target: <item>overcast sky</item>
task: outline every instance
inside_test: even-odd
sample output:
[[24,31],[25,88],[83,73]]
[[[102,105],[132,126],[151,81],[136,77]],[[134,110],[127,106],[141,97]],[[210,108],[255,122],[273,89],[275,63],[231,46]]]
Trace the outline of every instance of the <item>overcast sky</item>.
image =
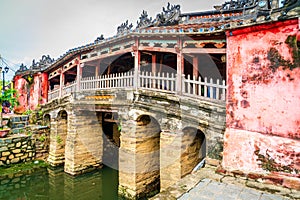
[[[109,0],[105,1],[101,0],[0,0],[0,55],[7,60],[10,67],[17,71],[21,62],[30,67],[33,59],[37,61],[41,59],[42,55],[49,55],[55,59],[70,49],[93,42],[97,37],[103,34],[105,38],[114,36],[117,31],[117,27],[127,20],[132,23],[134,28],[143,10],[147,11],[149,16],[153,18],[162,11],[162,7],[166,7],[168,2],[181,5],[181,13],[196,12],[210,10],[214,10],[213,6],[222,4],[226,0],[154,0],[150,1],[142,0]],[[14,73],[11,69],[7,77],[9,79],[13,77]]]

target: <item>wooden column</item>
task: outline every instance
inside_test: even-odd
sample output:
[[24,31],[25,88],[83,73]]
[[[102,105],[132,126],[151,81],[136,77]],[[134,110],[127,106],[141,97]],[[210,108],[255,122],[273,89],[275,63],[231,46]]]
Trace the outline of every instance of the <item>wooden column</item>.
[[182,78],[184,74],[184,57],[182,51],[182,40],[178,38],[177,47],[175,47],[177,54],[177,71],[176,86],[176,90],[177,94],[181,94],[182,92]]
[[84,67],[84,63],[79,63],[77,66],[77,78],[76,82],[77,80],[76,91],[79,92],[80,90],[80,84],[82,76],[82,68]]
[[132,47],[134,54],[134,81],[133,85],[136,90],[139,86],[139,78],[140,64],[140,60],[141,54],[139,50],[138,49],[139,42],[138,39],[136,39],[135,46]]
[[199,75],[198,71],[199,73],[198,66],[198,57],[196,56],[194,57],[193,58],[193,77],[194,75],[196,79],[197,79]]
[[101,76],[100,71],[100,66],[101,60],[98,60],[97,65],[95,67],[95,77],[97,77]]
[[59,97],[61,98],[63,94],[64,79],[65,77],[63,76],[65,76],[63,72],[63,68],[61,68],[60,77],[60,82]]
[[152,54],[152,73],[156,73],[156,54]]
[[[154,54],[156,53],[152,54],[152,74],[155,75],[156,73],[156,54]],[[152,87],[155,88],[155,80],[153,80],[152,83]]]

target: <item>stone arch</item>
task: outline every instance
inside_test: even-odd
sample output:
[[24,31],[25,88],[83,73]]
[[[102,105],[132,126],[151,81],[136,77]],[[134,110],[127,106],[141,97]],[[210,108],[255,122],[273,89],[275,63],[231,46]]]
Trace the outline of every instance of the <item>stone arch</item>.
[[43,117],[43,125],[50,127],[51,119],[51,115],[49,114],[45,114]]
[[110,167],[114,169],[118,169],[119,161],[120,136],[121,127],[120,126],[118,118],[118,113],[114,112],[99,112],[98,114],[97,112],[98,120],[101,120],[100,124],[102,125],[102,129],[103,133],[102,137],[103,139],[103,156],[102,160],[103,164]]
[[183,131],[181,148],[182,152],[180,157],[181,169],[181,176],[183,177],[191,172],[199,163],[201,161],[206,157],[206,138],[204,133],[199,129],[192,127],[185,127],[182,131],[182,133]]

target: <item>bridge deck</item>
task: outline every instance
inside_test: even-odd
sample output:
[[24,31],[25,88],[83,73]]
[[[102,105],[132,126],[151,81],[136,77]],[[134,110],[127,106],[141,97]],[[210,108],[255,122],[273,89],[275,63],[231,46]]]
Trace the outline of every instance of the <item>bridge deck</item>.
[[61,98],[75,92],[94,91],[114,89],[130,89],[128,88],[137,89],[144,89],[163,92],[180,95],[186,96],[190,96],[194,98],[205,98],[218,100],[225,101],[226,91],[226,85],[225,80],[220,81],[219,79],[214,80],[211,78],[208,80],[205,76],[204,78],[198,77],[192,77],[188,76],[179,77],[172,73],[155,73],[147,72],[143,71],[135,74],[131,71],[128,72],[115,74],[105,75],[97,77],[90,77],[82,78],[56,89],[52,90],[48,93],[48,99],[49,101],[54,99]]

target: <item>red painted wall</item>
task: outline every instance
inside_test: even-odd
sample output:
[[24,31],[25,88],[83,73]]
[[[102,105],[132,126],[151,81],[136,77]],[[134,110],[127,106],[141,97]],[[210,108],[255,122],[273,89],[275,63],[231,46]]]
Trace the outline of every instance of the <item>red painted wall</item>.
[[48,92],[48,74],[46,73],[40,73],[40,72],[33,75],[33,80],[32,84],[29,85],[27,81],[19,75],[15,76],[14,79],[14,87],[18,92],[19,96],[19,100],[20,106],[16,107],[15,110],[16,113],[22,113],[29,109],[32,110],[36,109],[39,105],[45,104],[47,102]]
[[[254,26],[235,30],[227,32],[227,78],[228,88],[227,99],[226,128],[224,142],[223,167],[229,170],[241,170],[247,172],[255,172],[265,173],[276,170],[283,174],[294,176],[300,169],[300,65],[299,50],[297,46],[297,37],[299,37],[299,25],[298,18],[286,21]],[[267,166],[268,163],[272,165]]]
[[19,96],[18,100],[19,102],[19,106],[15,107],[14,112],[18,113],[22,113],[26,111],[28,106],[27,89],[27,84],[26,80],[19,75],[16,75],[13,80],[14,84],[14,87],[17,91]]

